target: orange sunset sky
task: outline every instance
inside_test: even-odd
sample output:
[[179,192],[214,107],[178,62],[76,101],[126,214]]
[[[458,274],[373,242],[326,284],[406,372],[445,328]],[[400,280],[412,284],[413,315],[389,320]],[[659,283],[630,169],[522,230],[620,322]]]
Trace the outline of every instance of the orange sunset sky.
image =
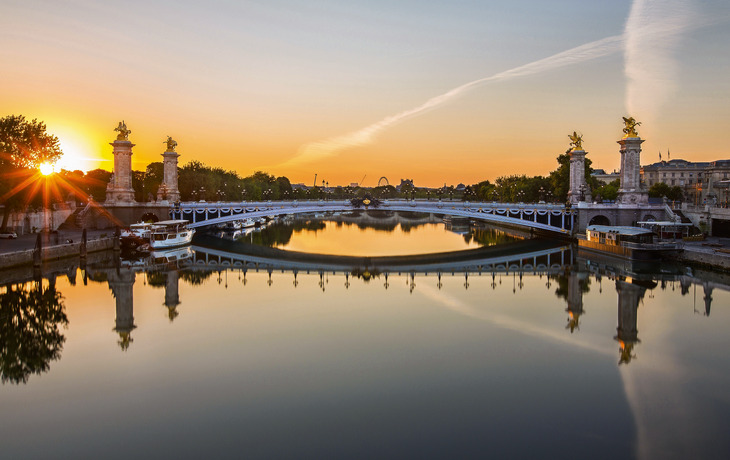
[[619,166],[618,140],[622,135],[622,116],[629,114],[642,122],[643,164],[659,161],[658,154],[702,162],[730,158],[730,52],[730,3],[725,0],[644,0],[603,2],[516,0],[508,2],[453,0],[449,2],[322,0],[304,2],[288,0],[184,2],[162,1],[41,1],[4,1],[0,7],[0,116],[19,114],[42,120],[62,142],[64,169],[111,169],[113,130],[122,119],[132,131],[133,169],[143,169],[149,162],[160,161],[167,134],[178,140],[181,165],[192,159],[247,175],[260,170],[310,184],[315,177],[342,186],[366,178],[363,185],[374,186],[382,175],[392,182],[411,177],[419,187],[475,182],[511,174],[544,175],[556,167],[555,158],[568,148],[571,131],[580,131],[593,166],[611,171]]

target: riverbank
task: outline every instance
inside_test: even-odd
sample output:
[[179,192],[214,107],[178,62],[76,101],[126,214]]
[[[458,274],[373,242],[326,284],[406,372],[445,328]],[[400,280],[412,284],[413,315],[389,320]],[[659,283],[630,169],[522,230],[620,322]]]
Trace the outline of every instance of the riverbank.
[[[82,231],[64,231],[56,233],[43,235],[43,243],[40,256],[42,262],[53,261],[71,257],[78,257],[81,252]],[[27,234],[14,239],[6,239],[0,240],[0,268],[7,268],[28,265],[33,265],[35,248],[38,234]],[[109,231],[96,231],[87,231],[87,240],[86,251],[89,253],[113,249],[113,233]]]
[[730,272],[730,238],[709,237],[703,241],[685,241],[684,246],[684,250],[672,258],[677,262],[707,269]]

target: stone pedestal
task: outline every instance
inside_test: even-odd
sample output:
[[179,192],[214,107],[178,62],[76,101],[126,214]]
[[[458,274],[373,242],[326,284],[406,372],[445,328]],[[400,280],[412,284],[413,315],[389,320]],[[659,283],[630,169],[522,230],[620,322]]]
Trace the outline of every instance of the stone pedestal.
[[585,176],[585,156],[587,152],[583,150],[574,150],[576,149],[570,151],[570,178],[568,196],[568,203],[575,204],[582,201],[592,201],[590,188],[588,187]]
[[163,181],[158,190],[157,195],[157,200],[173,202],[180,200],[180,194],[178,188],[178,160],[179,154],[173,150],[168,150],[162,154],[163,158]]
[[618,194],[618,202],[621,204],[628,204],[635,205],[648,204],[648,193],[642,186],[640,172],[641,165],[640,160],[641,144],[645,141],[638,137],[625,137],[617,142],[620,144],[621,161],[620,182],[620,186]]
[[131,164],[132,148],[134,144],[127,140],[117,140],[109,144],[113,146],[114,164],[113,173],[108,184],[106,194],[106,204],[136,204],[132,182],[132,171]]

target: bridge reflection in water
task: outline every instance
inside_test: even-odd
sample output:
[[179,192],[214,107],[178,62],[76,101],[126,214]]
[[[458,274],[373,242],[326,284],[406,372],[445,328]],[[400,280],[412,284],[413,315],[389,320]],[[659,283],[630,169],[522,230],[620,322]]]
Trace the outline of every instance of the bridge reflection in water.
[[[475,283],[485,283],[494,290],[510,290],[516,295],[521,291],[524,277],[546,277],[545,290],[565,300],[567,317],[565,329],[572,334],[579,330],[584,309],[583,300],[592,278],[600,282],[605,278],[615,283],[618,314],[616,333],[611,335],[619,344],[618,363],[627,365],[636,356],[635,349],[640,342],[636,313],[645,295],[659,286],[663,289],[670,283],[678,283],[683,297],[693,286],[702,288],[704,308],[695,308],[695,313],[710,316],[713,289],[730,290],[730,284],[722,275],[678,270],[672,273],[637,273],[626,267],[618,267],[576,257],[572,247],[538,240],[528,240],[492,247],[441,254],[395,257],[345,257],[298,253],[242,244],[232,246],[234,251],[213,247],[196,246],[156,253],[145,259],[123,260],[109,253],[102,257],[98,253],[92,262],[81,266],[84,281],[107,283],[115,300],[116,312],[113,330],[119,335],[118,344],[123,351],[133,343],[132,333],[136,327],[134,316],[134,287],[138,274],[144,274],[146,284],[164,288],[164,302],[169,320],[173,322],[179,314],[178,307],[185,300],[180,298],[179,285],[181,279],[191,285],[216,284],[225,289],[237,278],[245,287],[248,272],[267,272],[266,283],[271,287],[277,277],[287,277],[296,289],[302,274],[309,274],[308,279],[317,279],[323,293],[333,279],[340,278],[346,289],[357,279],[366,283],[379,279],[387,290],[392,276],[406,277],[411,294],[417,289],[416,279],[432,279],[435,286],[442,289],[442,277],[463,277],[462,289],[468,289]],[[42,362],[24,366],[25,359],[20,351],[4,345],[3,363],[21,362],[11,368],[3,366],[2,379],[24,383],[30,374],[48,371],[50,362],[60,358],[60,345],[65,340],[59,328],[67,323],[62,295],[56,288],[56,277],[66,275],[73,286],[76,282],[79,265],[66,263],[32,282],[30,273],[13,272],[1,273],[4,285],[0,294],[3,321],[15,324],[29,313],[22,310],[32,303],[38,309],[46,308],[53,312],[48,318],[53,324],[43,329],[53,331],[53,338]],[[41,350],[44,345],[24,342],[43,339],[6,334],[2,340],[9,340],[27,350]],[[29,303],[22,301],[24,297],[36,299]],[[215,246],[214,240],[201,240]]]

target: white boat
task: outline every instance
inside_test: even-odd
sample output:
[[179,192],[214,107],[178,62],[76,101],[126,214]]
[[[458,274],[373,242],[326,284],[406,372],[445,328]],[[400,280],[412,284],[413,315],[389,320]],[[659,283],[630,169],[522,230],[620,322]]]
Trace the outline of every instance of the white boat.
[[122,230],[120,236],[120,242],[123,250],[135,250],[140,251],[148,249],[147,246],[150,239],[151,229],[152,224],[142,222],[130,225],[129,229]]
[[152,252],[148,261],[148,264],[153,265],[164,265],[186,261],[192,258],[193,253],[191,247],[183,247],[181,248],[171,249],[167,250],[155,251]]
[[166,221],[160,221],[151,225],[150,246],[154,249],[167,248],[186,245],[190,243],[195,232],[195,230],[188,227],[189,220],[170,220]]

